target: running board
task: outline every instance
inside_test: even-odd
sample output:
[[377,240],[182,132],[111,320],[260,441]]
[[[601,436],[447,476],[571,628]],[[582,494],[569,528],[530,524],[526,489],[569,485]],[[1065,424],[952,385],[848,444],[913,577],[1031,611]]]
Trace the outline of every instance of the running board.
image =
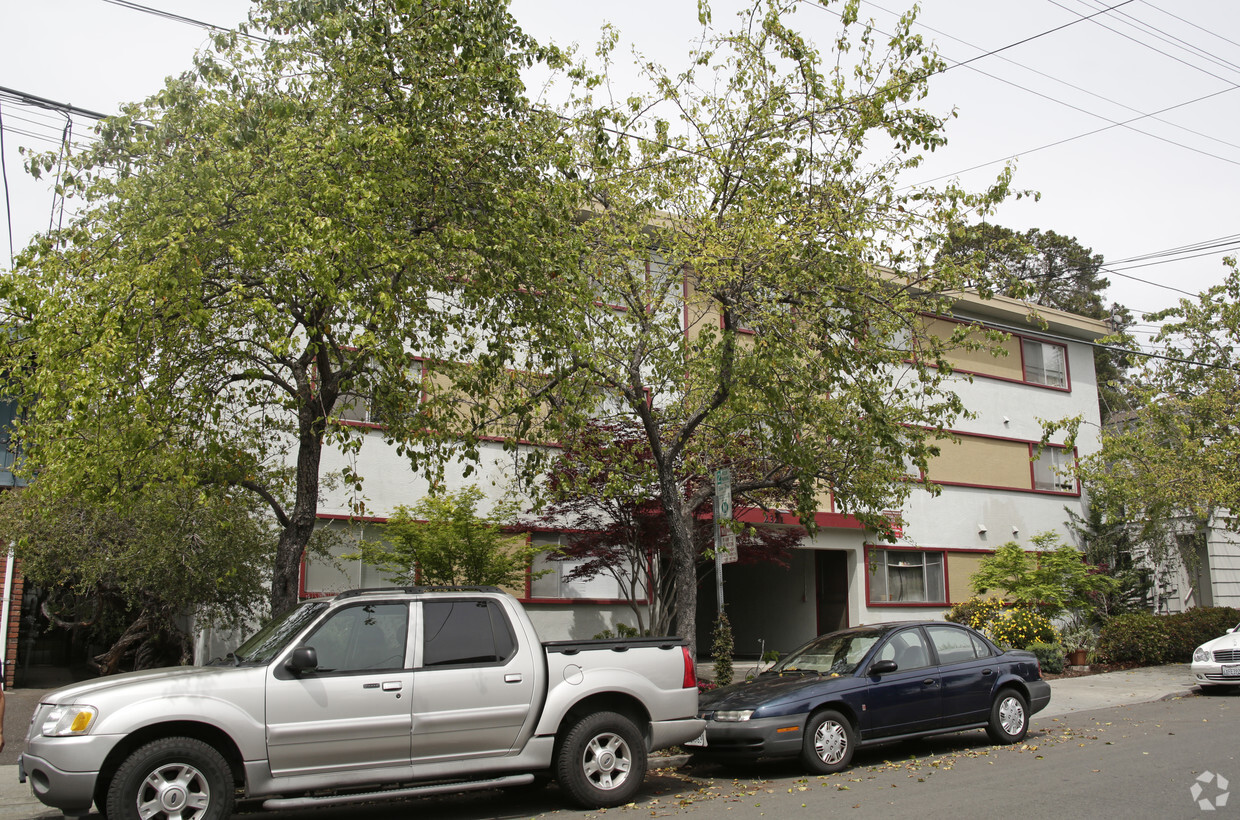
[[381,800],[418,797],[431,795],[527,785],[535,781],[535,776],[531,774],[521,774],[484,780],[429,784],[428,785],[343,795],[312,796],[291,798],[271,798],[262,803],[265,810],[282,810],[329,806]]

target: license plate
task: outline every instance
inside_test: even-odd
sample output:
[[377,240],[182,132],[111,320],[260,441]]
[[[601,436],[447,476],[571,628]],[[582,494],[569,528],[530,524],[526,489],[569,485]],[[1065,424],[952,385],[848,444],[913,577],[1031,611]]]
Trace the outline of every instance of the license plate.
[[[706,747],[707,745],[706,733],[704,730],[700,735],[692,740],[686,742],[684,745],[691,747]],[[1238,671],[1240,671],[1240,667],[1238,667]]]
[[1222,673],[1224,677],[1240,677],[1240,664],[1235,666],[1226,666],[1222,667]]

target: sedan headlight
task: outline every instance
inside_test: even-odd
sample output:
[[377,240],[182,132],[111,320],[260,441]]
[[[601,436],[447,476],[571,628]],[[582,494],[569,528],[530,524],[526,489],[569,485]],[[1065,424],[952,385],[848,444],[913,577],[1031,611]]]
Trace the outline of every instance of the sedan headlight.
[[1195,649],[1193,656],[1193,661],[1201,663],[1211,661],[1211,653],[1202,647],[1199,647]]
[[75,705],[55,706],[45,717],[41,726],[41,735],[50,737],[82,735],[88,733],[99,711],[90,705]]
[[755,710],[741,710],[719,711],[715,712],[715,720],[722,722],[736,722],[749,721]]

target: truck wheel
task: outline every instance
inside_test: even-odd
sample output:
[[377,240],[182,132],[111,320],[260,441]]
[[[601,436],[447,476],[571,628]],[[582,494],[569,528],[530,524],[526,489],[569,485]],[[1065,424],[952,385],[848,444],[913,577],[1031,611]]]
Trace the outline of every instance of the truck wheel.
[[599,808],[619,806],[629,802],[638,790],[646,773],[647,757],[644,740],[633,722],[625,716],[611,712],[600,712],[582,718],[565,735],[556,760],[557,781],[575,803],[584,808]]
[[110,820],[223,820],[231,815],[235,796],[235,787],[229,766],[220,753],[203,741],[185,737],[172,737],[151,742],[137,749],[119,767],[108,788],[106,816]]

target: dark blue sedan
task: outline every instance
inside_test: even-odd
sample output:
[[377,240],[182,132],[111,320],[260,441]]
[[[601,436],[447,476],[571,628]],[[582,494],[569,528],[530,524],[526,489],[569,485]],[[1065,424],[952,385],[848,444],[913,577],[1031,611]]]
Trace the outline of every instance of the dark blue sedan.
[[704,735],[686,745],[700,758],[729,761],[798,756],[809,770],[823,775],[847,768],[857,747],[935,734],[985,728],[994,742],[1008,744],[1024,739],[1031,715],[1048,706],[1051,691],[1032,652],[1000,649],[980,633],[956,624],[928,621],[861,626],[824,635],[807,643],[752,680],[703,693],[698,714],[708,722]]

